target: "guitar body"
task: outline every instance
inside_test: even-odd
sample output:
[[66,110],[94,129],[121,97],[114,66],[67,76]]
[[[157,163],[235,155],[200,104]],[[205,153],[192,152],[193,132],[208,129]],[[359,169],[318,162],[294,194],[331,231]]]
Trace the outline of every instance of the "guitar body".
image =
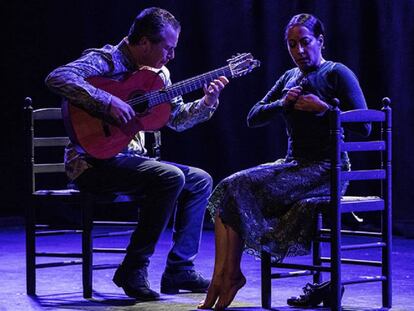
[[[125,124],[116,126],[113,122],[109,122],[97,117],[93,116],[85,110],[65,101],[62,106],[62,111],[66,129],[71,140],[81,152],[85,152],[91,156],[98,159],[107,159],[114,156],[124,149],[136,134],[142,130],[146,131],[157,130],[164,126],[168,122],[171,112],[171,104],[168,102],[158,104],[150,109],[146,108],[146,103],[141,107],[133,107],[137,114],[132,120]],[[86,79],[92,85],[122,99],[126,102],[149,92],[159,90],[165,87],[163,81],[154,71],[143,69],[126,76],[123,80],[119,81],[103,77],[93,77]]]

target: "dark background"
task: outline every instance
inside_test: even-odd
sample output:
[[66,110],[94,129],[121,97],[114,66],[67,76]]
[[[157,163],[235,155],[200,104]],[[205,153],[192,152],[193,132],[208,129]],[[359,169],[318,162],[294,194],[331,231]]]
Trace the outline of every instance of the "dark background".
[[[0,216],[22,215],[25,203],[24,197],[23,140],[23,99],[27,96],[33,97],[35,108],[60,105],[60,99],[48,91],[43,82],[46,75],[53,69],[78,57],[82,50],[91,47],[100,47],[106,43],[117,44],[127,33],[131,23],[139,11],[150,6],[160,6],[172,12],[183,25],[175,60],[168,65],[174,82],[223,66],[227,58],[238,52],[251,52],[263,65],[246,76],[233,80],[223,92],[219,109],[210,121],[183,133],[176,133],[169,129],[163,129],[163,159],[199,166],[211,173],[216,183],[222,178],[238,170],[283,157],[286,147],[286,138],[281,118],[266,128],[248,129],[245,120],[250,107],[261,98],[283,72],[293,66],[284,42],[284,28],[291,16],[302,12],[313,13],[323,21],[326,27],[325,58],[343,63],[356,72],[370,108],[381,108],[381,97],[388,96],[393,101],[394,143],[393,199],[395,224],[414,223],[414,188],[413,140],[414,128],[414,107],[411,100],[414,96],[414,1],[371,0],[241,1],[220,0],[198,1],[52,1],[45,0],[21,2],[4,1],[1,5],[2,41],[1,55],[2,89],[0,175],[1,198]],[[202,96],[200,91],[185,97],[189,100]]]

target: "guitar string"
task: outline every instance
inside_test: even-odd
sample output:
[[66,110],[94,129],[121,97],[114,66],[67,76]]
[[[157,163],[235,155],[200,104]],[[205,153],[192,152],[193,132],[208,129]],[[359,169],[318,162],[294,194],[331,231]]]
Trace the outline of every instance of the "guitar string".
[[[128,102],[132,105],[148,101],[154,101],[160,100],[158,101],[168,100],[168,97],[174,97],[180,95],[180,89],[184,87],[185,91],[189,88],[188,92],[200,87],[202,82],[205,82],[212,79],[212,76],[208,79],[206,75],[203,78],[185,81],[185,83],[176,84],[161,90],[157,90],[146,94],[137,98],[135,98],[129,101]],[[197,84],[200,84],[198,87]],[[196,86],[196,88],[193,87]],[[177,93],[177,95],[174,94]]]
[[[226,75],[226,70],[228,75],[229,75],[233,74],[234,77],[235,75],[233,72],[234,68],[232,69],[231,70],[232,64],[234,67],[238,67],[233,64],[240,63],[247,59],[247,60],[251,60],[253,64],[253,68],[252,69],[256,66],[256,62],[251,59],[247,58],[248,54],[244,52],[244,54],[239,55],[231,60],[230,64],[217,69],[195,77],[175,83],[175,84],[170,86],[166,88],[166,91],[169,91],[169,89],[177,89],[183,86],[180,85],[190,84],[188,83],[193,81],[190,80],[202,80],[200,79],[210,74],[210,78],[204,80],[211,80],[211,79],[214,73],[216,76],[220,76],[219,71],[223,71],[224,75]],[[238,74],[245,72],[245,70],[241,70]],[[160,91],[156,91],[153,93],[157,93]],[[251,68],[251,65],[247,66]],[[206,82],[208,81],[203,81]]]
[[[179,89],[186,85],[190,87],[190,92],[196,89],[191,89],[194,86],[201,87],[202,85],[197,86],[196,83],[200,83],[204,77],[204,83],[213,78],[213,72],[217,78],[220,74],[217,73],[222,70],[224,75],[231,74],[230,64],[220,68],[192,78],[185,80],[179,82],[164,89],[160,95],[160,90],[154,91],[146,94],[137,98],[133,98],[127,102],[132,106],[148,101],[150,102],[154,100],[158,99],[157,104],[165,100],[163,98],[167,96],[169,91],[174,96],[172,97],[182,95],[179,93]],[[238,56],[232,60],[232,64],[239,62],[243,59],[248,55],[245,53]],[[208,75],[210,75],[210,79],[205,79]],[[173,94],[176,92],[176,95]]]
[[163,90],[160,95],[160,90],[154,91],[133,99],[127,101],[131,106],[148,101],[152,101],[157,99],[157,98],[161,99],[170,93],[172,93],[173,97],[180,95],[178,93],[174,96],[174,92],[178,92],[179,89],[186,85],[189,87],[197,86],[197,83],[204,83],[208,80],[210,80],[215,76],[219,76],[221,70],[221,75],[225,75],[230,73],[229,66],[224,66],[224,67],[217,69],[195,77],[184,80],[170,86]]
[[[170,89],[170,91],[174,96],[174,92],[180,91],[178,89],[182,87],[182,85],[189,84],[190,90],[192,92],[190,81],[194,84],[193,80],[199,83],[201,79],[202,78],[210,74],[210,80],[213,73],[217,73],[221,70],[225,73],[226,70],[230,69],[230,74],[232,70],[230,68],[231,64],[240,63],[244,59],[248,59],[249,54],[243,53],[232,58],[231,63],[229,60],[229,65],[220,68],[206,73],[177,83],[173,85],[168,87],[163,91],[165,93],[161,94],[158,91],[151,92],[137,98],[132,99],[128,101],[132,106],[140,103],[153,100],[158,98],[162,102]],[[202,86],[200,84],[197,88]],[[178,92],[176,96],[180,95]]]

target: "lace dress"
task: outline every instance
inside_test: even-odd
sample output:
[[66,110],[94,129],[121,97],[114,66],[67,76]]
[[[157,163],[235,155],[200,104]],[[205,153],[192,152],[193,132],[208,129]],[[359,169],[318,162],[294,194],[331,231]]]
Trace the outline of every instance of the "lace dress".
[[219,183],[213,192],[209,200],[208,208],[214,220],[217,210],[223,223],[232,227],[244,240],[246,252],[259,256],[262,249],[270,252],[274,260],[280,261],[287,256],[294,256],[305,255],[309,253],[315,223],[314,219],[315,211],[304,198],[329,196],[330,187],[329,182],[330,161],[289,160],[280,159],[272,163],[268,163],[238,172],[226,178]]

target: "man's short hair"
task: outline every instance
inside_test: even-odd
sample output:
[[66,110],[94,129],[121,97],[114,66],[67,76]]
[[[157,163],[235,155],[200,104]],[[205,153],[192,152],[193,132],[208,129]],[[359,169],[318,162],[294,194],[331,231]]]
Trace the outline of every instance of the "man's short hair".
[[144,37],[148,38],[151,42],[156,43],[160,42],[163,39],[161,34],[165,28],[169,25],[174,29],[178,31],[181,29],[180,23],[176,19],[171,13],[166,10],[156,7],[152,7],[143,10],[138,14],[133,23],[129,31],[128,40],[130,44],[137,44],[143,36]]

